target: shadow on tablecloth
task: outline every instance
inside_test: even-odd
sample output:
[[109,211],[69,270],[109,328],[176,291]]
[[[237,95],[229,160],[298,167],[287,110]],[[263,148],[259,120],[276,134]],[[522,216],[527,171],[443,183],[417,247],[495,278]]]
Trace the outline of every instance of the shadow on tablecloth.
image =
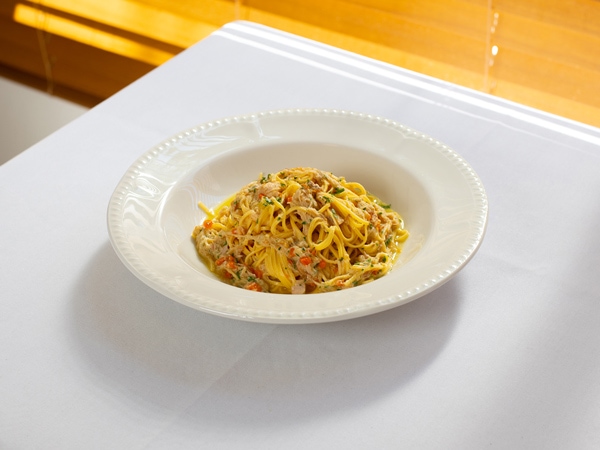
[[142,283],[121,264],[107,242],[83,270],[72,300],[72,330],[75,361],[96,386],[101,386],[104,395],[140,414],[177,417],[170,422],[259,426],[324,415],[343,409],[357,408],[385,397],[387,393],[401,389],[426,368],[443,349],[453,330],[460,303],[460,276],[451,280],[436,291],[413,302],[382,313],[347,321],[309,325],[279,325],[250,323],[218,317],[188,308],[164,297]]

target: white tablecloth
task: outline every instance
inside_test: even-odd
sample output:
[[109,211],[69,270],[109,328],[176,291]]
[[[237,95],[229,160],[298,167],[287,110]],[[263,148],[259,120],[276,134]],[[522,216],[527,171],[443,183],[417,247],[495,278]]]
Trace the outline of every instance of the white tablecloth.
[[[0,167],[0,325],[0,449],[219,449],[242,448],[273,449],[600,449],[600,130],[247,22],[234,21]],[[489,197],[490,215],[486,238],[476,257],[455,278],[431,294],[390,311],[353,320],[317,325],[270,325],[229,320],[187,308],[149,289],[122,265],[108,241],[105,212],[112,191],[130,164],[148,149],[180,131],[213,119],[265,110],[298,107],[338,108],[373,114],[396,120],[448,144],[464,157],[481,177]]]

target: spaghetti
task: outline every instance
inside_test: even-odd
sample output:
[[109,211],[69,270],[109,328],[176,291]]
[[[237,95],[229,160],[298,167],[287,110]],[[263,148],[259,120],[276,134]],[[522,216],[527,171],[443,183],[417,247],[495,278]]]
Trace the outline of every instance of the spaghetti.
[[195,227],[192,234],[198,253],[207,262],[209,269],[233,285],[254,291],[297,294],[325,292],[343,289],[366,283],[385,275],[392,267],[408,235],[400,215],[366,191],[362,185],[313,168],[299,167],[261,176],[243,188],[213,212],[199,203],[208,214],[202,224]]

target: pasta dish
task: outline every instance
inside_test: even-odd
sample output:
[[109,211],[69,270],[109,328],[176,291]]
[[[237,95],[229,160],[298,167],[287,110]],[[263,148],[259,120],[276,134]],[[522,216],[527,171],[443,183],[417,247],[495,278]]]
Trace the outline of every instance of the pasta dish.
[[192,237],[199,254],[213,272],[234,286],[256,291],[295,294],[326,292],[348,288],[372,281],[388,273],[401,250],[402,244],[408,237],[401,216],[368,192],[362,185],[314,168],[301,167],[283,170],[278,173],[263,175],[243,188],[217,208],[214,212],[199,202],[199,206],[207,213],[206,219],[193,230]]

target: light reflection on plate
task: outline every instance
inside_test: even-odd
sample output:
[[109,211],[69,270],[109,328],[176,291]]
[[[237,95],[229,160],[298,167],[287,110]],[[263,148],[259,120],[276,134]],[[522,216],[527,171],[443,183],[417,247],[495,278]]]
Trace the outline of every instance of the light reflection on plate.
[[[181,133],[145,153],[129,169],[116,188],[110,200],[107,217],[110,240],[121,261],[142,281],[167,297],[198,310],[240,320],[274,323],[306,323],[342,320],[380,312],[416,299],[437,288],[454,276],[475,254],[484,236],[488,211],[487,198],[482,183],[472,169],[457,153],[438,141],[385,118],[339,110],[295,109],[260,113],[223,119],[207,123]],[[336,292],[296,296],[253,292],[230,286],[217,279],[199,259],[190,236],[193,228],[203,220],[205,214],[196,206],[199,200],[209,206],[215,206],[259,175],[297,166],[314,167],[360,183],[400,213],[410,234],[399,260],[389,274],[371,283]]]

